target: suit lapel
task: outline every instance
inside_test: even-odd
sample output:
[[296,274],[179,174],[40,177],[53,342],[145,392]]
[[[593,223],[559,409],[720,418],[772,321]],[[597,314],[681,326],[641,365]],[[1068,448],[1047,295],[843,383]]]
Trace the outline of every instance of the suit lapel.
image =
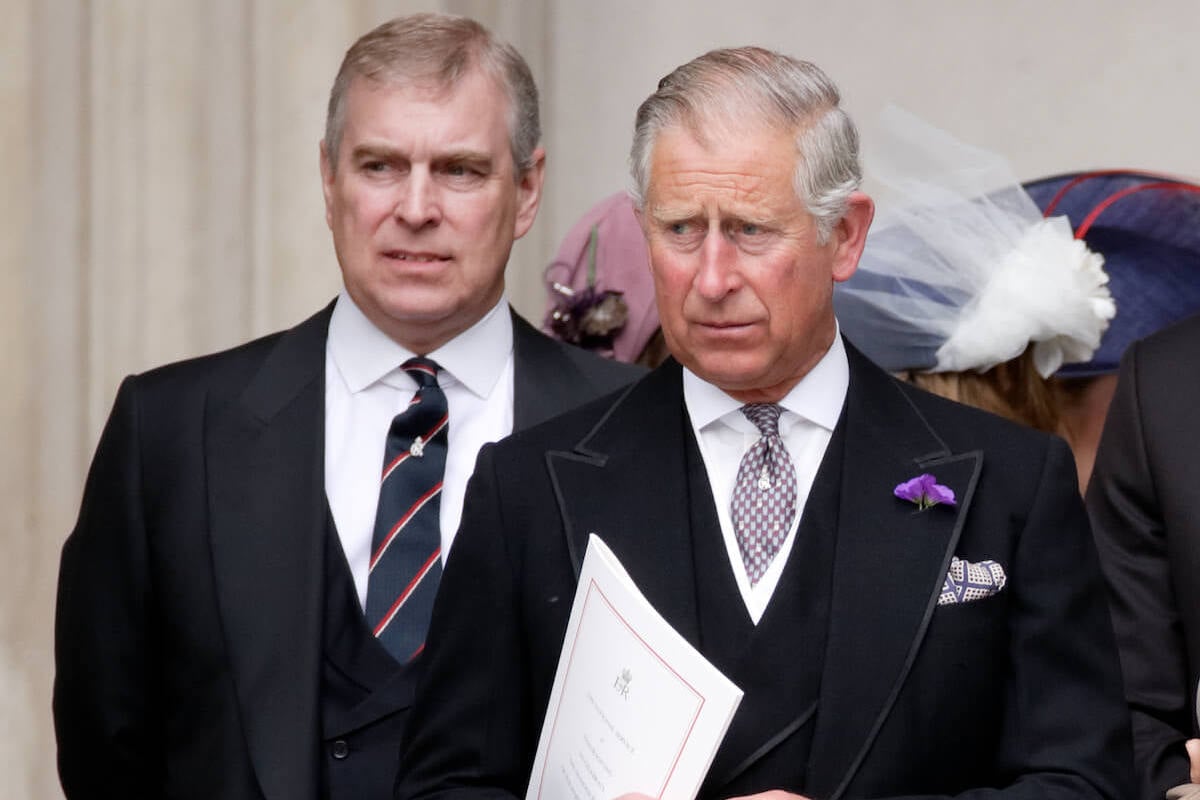
[[613,550],[646,598],[682,636],[695,646],[699,630],[695,600],[696,591],[688,509],[690,505],[685,458],[687,438],[692,435],[683,405],[681,371],[672,361],[628,389],[572,451],[548,451],[546,458],[577,577],[590,533],[596,533]]
[[562,359],[548,339],[539,333],[514,311],[510,310],[513,326],[514,370],[514,407],[513,411],[514,431],[522,430],[554,415],[569,407],[565,399],[559,396],[571,383],[563,378],[562,370],[570,365],[561,364]]
[[[904,389],[848,346],[852,377],[842,424],[845,428],[845,449],[828,636],[817,723],[810,762],[809,791],[817,796],[838,798],[862,763],[905,680],[932,615],[971,500],[982,463],[981,453],[951,454],[910,401]],[[937,506],[923,511],[891,494],[897,484],[928,471],[956,492],[957,507]]]
[[248,748],[266,798],[314,798],[319,780],[317,769],[321,627],[323,612],[323,544],[329,522],[323,485],[324,455],[324,360],[330,307],[282,336],[241,395],[224,407],[208,408],[207,459],[212,555],[220,610]]

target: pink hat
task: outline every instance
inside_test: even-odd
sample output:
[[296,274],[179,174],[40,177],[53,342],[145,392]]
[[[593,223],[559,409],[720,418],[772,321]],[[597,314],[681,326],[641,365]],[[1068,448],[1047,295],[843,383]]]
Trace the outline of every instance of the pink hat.
[[543,329],[552,336],[627,362],[635,361],[659,326],[647,247],[630,198],[624,191],[605,199],[588,211],[567,233],[554,260],[545,271],[549,302]]

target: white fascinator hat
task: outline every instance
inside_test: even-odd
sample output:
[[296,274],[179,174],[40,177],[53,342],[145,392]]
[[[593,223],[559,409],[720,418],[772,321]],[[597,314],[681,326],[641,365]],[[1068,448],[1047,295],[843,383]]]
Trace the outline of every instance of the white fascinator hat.
[[1076,238],[1066,217],[1045,218],[1000,155],[963,143],[900,108],[889,107],[881,114],[881,134],[867,146],[863,164],[878,211],[855,275],[835,289],[834,304],[842,332],[870,358],[888,371],[985,371],[1032,348],[1033,365],[1043,378],[1051,376],[1062,364],[1089,360],[1116,311],[1101,257]]

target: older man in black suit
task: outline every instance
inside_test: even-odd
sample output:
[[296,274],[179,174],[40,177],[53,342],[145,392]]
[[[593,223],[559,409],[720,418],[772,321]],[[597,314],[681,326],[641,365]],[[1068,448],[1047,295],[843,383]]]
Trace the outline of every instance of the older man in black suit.
[[833,285],[853,274],[873,215],[872,201],[860,192],[856,134],[830,81],[813,65],[757,48],[710,52],[669,74],[639,110],[631,159],[665,338],[675,358],[613,399],[599,401],[481,452],[453,559],[432,621],[425,686],[416,703],[398,798],[521,797],[525,791],[587,535],[599,533],[664,617],[746,692],[699,796],[890,797],[1127,798],[1132,785],[1128,722],[1099,568],[1065,443],[927,394],[886,376],[840,338],[832,304]]
[[219,354],[154,370],[125,380],[95,456],[76,528],[63,549],[57,616],[55,710],[61,780],[69,798],[376,798],[390,796],[397,769],[398,740],[410,706],[433,595],[460,516],[465,484],[480,446],[621,386],[637,373],[545,338],[513,314],[504,298],[504,271],[512,243],[534,223],[544,177],[536,89],[521,55],[469,19],[417,14],[384,24],[351,46],[333,88],[321,160],[325,204],[345,287],[334,304],[292,329]]
[[[1200,316],[1194,316],[1131,345],[1123,356],[1117,387],[1101,440],[1087,502],[1110,591],[1113,617],[1122,663],[1126,695],[1132,716],[1139,799],[1160,800],[1168,789],[1189,780],[1189,757],[1184,742],[1197,735],[1196,694],[1200,673],[1200,485],[1200,402]],[[1200,746],[1196,742],[1192,760],[1192,780],[1200,783]],[[1194,796],[1200,794],[1200,787],[1189,787]]]

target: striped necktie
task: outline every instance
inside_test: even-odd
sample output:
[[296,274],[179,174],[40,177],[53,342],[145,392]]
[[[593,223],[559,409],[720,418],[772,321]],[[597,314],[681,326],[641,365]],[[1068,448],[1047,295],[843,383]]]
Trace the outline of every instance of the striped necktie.
[[393,419],[387,437],[377,513],[373,533],[365,616],[376,637],[399,663],[407,663],[421,653],[442,568],[439,519],[440,501],[448,441],[448,403],[436,380],[440,367],[430,359],[418,357],[406,361],[402,367],[419,385],[407,409]]

